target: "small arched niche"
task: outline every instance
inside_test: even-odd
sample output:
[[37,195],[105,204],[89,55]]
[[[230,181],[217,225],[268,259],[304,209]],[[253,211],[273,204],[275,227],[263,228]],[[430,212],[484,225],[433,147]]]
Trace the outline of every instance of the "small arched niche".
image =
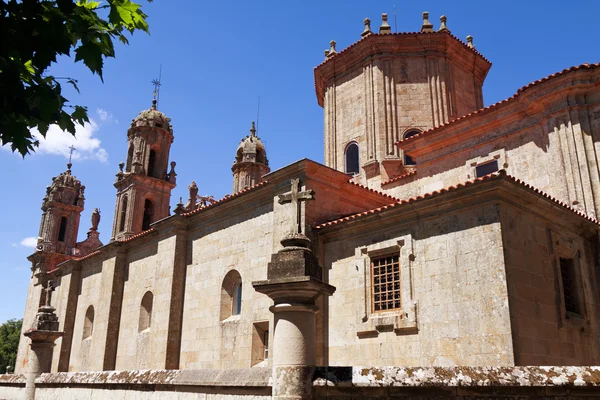
[[[421,131],[419,130],[409,130],[403,135],[403,139],[406,139],[410,137],[415,136],[421,133]],[[404,165],[416,165],[416,161],[411,157],[406,154],[404,154]]]
[[142,298],[140,306],[139,323],[138,327],[138,331],[141,332],[150,329],[152,321],[153,294],[151,291],[147,291]]
[[234,315],[238,315],[241,313],[242,303],[242,280],[239,272],[235,270],[231,270],[226,275],[223,280],[221,291],[220,320],[224,320]]
[[92,337],[94,324],[94,308],[91,304],[87,310],[85,316],[83,328],[83,332],[82,339],[84,340]]
[[353,175],[360,173],[359,164],[359,148],[357,142],[351,142],[346,146],[345,153],[345,173]]

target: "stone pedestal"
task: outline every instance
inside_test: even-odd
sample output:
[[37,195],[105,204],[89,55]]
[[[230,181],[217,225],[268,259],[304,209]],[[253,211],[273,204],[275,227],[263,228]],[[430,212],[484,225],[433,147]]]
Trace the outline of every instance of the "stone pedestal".
[[310,243],[307,238],[300,234],[294,234],[285,238],[282,243],[285,247],[279,252],[273,255],[268,267],[268,280],[253,282],[254,289],[272,298],[275,304],[269,309],[274,315],[273,360],[273,399],[289,400],[312,399],[312,378],[316,362],[316,320],[315,315],[318,310],[316,300],[322,295],[331,295],[335,291],[334,287],[322,281],[322,270],[316,258],[308,247]]
[[53,289],[51,280],[46,291],[46,305],[41,306],[38,311],[31,329],[25,332],[24,336],[28,337],[31,341],[30,345],[31,349],[28,356],[28,370],[26,374],[26,400],[35,400],[35,379],[43,373],[51,372],[52,357],[56,339],[63,336],[63,332],[58,332],[59,323],[54,308],[50,306],[50,296]]

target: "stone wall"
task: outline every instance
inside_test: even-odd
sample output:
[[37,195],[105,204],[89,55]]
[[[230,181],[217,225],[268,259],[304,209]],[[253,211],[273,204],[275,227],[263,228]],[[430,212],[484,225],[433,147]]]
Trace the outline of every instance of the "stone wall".
[[[508,365],[514,364],[508,308],[499,209],[495,204],[473,206],[463,210],[446,210],[443,216],[422,214],[417,220],[411,213],[370,223],[323,237],[323,267],[329,271],[329,283],[337,288],[336,292],[329,300],[329,365],[346,365],[354,362],[370,366],[393,365]],[[370,255],[395,254],[400,256],[402,291],[402,312],[373,312],[371,301]]]
[[[181,349],[181,369],[215,368],[247,368],[251,366],[252,352],[253,324],[264,322],[271,326],[272,316],[268,309],[271,304],[270,299],[254,291],[250,283],[255,280],[266,279],[266,268],[273,246],[273,200],[270,195],[261,199],[255,198],[224,213],[210,212],[192,219],[188,241],[191,250],[185,285],[185,300],[183,314],[183,329]],[[233,269],[240,274],[242,285],[242,307],[240,315],[231,315],[231,298],[223,293],[223,285],[226,275]],[[223,307],[224,314],[220,312]]]
[[[598,328],[599,314],[595,245],[589,238],[565,224],[557,217],[550,222],[544,218],[527,213],[516,207],[505,206],[501,209],[502,229],[506,266],[511,323],[516,365],[598,365],[600,361],[600,350],[598,342]],[[580,292],[584,305],[582,315],[568,314],[565,308],[559,261],[561,257],[575,259],[580,272],[579,277]]]
[[583,212],[594,217],[600,216],[600,165],[595,155],[600,149],[600,92],[597,88],[600,81],[600,68],[589,68],[567,73],[518,91],[515,96],[477,114],[438,128],[423,136],[400,144],[403,149],[417,159],[417,176],[412,179],[404,179],[382,186],[387,193],[402,199],[413,197],[458,184],[475,178],[475,167],[489,161],[497,160],[499,168]]

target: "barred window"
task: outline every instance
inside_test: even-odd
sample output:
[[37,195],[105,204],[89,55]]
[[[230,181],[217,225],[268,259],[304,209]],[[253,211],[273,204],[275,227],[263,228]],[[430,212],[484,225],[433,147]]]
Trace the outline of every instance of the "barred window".
[[373,258],[371,259],[372,277],[372,281],[373,311],[376,312],[401,309],[401,294],[400,271],[399,254]]

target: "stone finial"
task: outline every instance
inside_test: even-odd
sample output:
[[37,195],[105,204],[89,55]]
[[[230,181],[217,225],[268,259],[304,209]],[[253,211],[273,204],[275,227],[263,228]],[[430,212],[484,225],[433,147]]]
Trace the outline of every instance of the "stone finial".
[[168,181],[172,183],[176,183],[176,178],[177,174],[175,171],[176,162],[175,161],[171,161],[170,166],[171,168],[167,176]]
[[369,18],[365,18],[364,20],[364,24],[365,26],[363,31],[361,34],[362,37],[364,37],[372,33],[370,25],[370,21],[371,22]]
[[387,13],[383,13],[381,19],[382,17],[382,24],[379,29],[379,33],[382,34],[387,34],[391,33],[391,28],[387,20],[388,18]]
[[475,47],[473,43],[473,37],[470,35],[469,34],[466,38],[467,44],[468,47],[474,49]]
[[438,30],[438,32],[450,32],[446,25],[447,19],[448,18],[444,15],[443,14],[440,18],[440,27]]
[[330,48],[328,53],[326,57],[328,58],[333,56],[333,55],[337,54],[336,47],[336,42],[335,40],[331,40],[330,43]]
[[124,162],[120,162],[119,165],[119,169],[122,174],[123,172],[123,171],[125,164]]
[[98,208],[95,208],[91,216],[91,219],[92,225],[90,229],[92,231],[97,231],[99,223],[101,218],[100,211]]
[[255,123],[256,122],[252,121],[250,131],[251,136],[255,137],[256,136],[256,132]]
[[434,32],[433,27],[433,26],[428,19],[429,17],[429,13],[427,12],[423,12],[422,15],[423,19],[423,23],[421,28],[421,32]]
[[329,54],[330,50],[329,49],[325,49],[324,51],[324,55],[326,59],[327,58]]

